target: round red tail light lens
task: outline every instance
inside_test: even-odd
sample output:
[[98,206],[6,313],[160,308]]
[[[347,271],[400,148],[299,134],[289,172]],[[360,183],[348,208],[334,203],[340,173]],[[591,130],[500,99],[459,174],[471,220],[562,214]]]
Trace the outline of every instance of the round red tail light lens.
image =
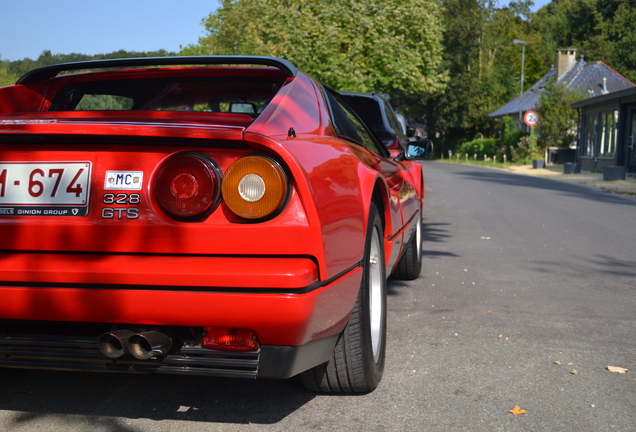
[[207,156],[197,153],[184,153],[170,158],[161,165],[155,177],[154,186],[154,194],[159,205],[166,214],[176,219],[200,219],[210,214],[216,207],[220,201],[221,193],[220,186],[222,174],[220,168]]

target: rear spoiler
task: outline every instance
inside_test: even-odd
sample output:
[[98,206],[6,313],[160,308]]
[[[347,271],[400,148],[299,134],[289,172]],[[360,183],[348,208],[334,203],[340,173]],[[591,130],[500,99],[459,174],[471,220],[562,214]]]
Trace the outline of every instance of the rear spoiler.
[[62,72],[93,69],[146,67],[157,66],[200,65],[239,65],[246,66],[250,65],[269,66],[277,68],[283,72],[285,76],[291,78],[295,77],[298,71],[294,65],[285,59],[275,57],[255,56],[174,56],[170,57],[155,57],[99,60],[51,65],[38,68],[27,73],[18,80],[15,84],[28,84],[46,80],[55,77]]

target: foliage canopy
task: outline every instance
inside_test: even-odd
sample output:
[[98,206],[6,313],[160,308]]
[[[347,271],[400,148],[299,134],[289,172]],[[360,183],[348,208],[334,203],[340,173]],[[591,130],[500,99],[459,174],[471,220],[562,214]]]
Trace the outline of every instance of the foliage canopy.
[[209,35],[199,40],[199,44],[186,47],[182,54],[272,55],[286,58],[316,78],[341,91],[380,91],[392,93],[398,92],[423,96],[433,94],[443,89],[447,79],[446,74],[438,71],[442,55],[442,37],[441,6],[434,0],[339,0],[327,2],[302,2],[286,0],[223,0],[221,6],[203,22]]
[[575,102],[584,98],[584,93],[575,91],[556,84],[554,79],[547,83],[536,107],[541,115],[541,119],[536,127],[536,131],[538,136],[538,146],[543,149],[552,146],[567,148],[573,143],[576,136],[576,131],[578,119],[577,111],[571,108],[570,105]]
[[541,49],[540,36],[533,33],[530,20],[532,2],[528,0],[513,2],[504,7],[497,7],[495,2],[483,0],[440,0],[445,10],[442,20],[445,24],[443,68],[448,71],[452,79],[444,92],[429,99],[426,104],[427,128],[444,148],[452,148],[479,133],[485,136],[492,136],[497,123],[489,118],[489,114],[513,98],[519,91],[521,64],[521,48],[511,43],[514,38],[528,41],[525,52],[526,66],[526,82],[533,83],[544,73],[539,64],[539,53]]
[[632,81],[636,81],[636,52],[633,48],[636,43],[636,0],[554,0],[538,11],[533,20],[534,31],[541,35],[541,40],[545,48],[543,52],[543,66],[547,67],[554,62],[554,51],[559,48],[575,47],[589,61],[602,60]]
[[162,50],[147,52],[138,52],[121,50],[106,54],[88,55],[75,53],[67,54],[54,54],[49,50],[44,50],[37,59],[33,60],[29,58],[13,61],[0,61],[0,87],[14,84],[24,74],[36,68],[56,64],[95,60],[126,58],[147,57],[161,57],[175,55],[175,53]]

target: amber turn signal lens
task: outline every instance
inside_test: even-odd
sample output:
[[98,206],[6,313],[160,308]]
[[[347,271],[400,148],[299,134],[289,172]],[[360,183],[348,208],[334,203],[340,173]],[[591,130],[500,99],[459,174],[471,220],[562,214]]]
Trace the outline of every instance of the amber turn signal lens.
[[220,186],[221,172],[214,162],[206,156],[198,153],[186,153],[172,157],[163,163],[157,172],[154,183],[154,194],[162,210],[172,217],[178,219],[198,219],[210,213],[220,201]]
[[251,220],[264,218],[270,216],[279,210],[287,198],[289,185],[286,174],[280,165],[274,160],[264,156],[246,156],[237,160],[226,170],[222,186],[223,200],[230,210],[240,217]]

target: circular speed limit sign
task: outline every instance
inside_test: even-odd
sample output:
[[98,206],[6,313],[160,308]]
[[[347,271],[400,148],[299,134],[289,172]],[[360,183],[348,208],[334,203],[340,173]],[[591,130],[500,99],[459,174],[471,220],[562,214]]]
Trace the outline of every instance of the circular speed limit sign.
[[532,127],[537,125],[539,121],[539,116],[538,112],[531,110],[530,110],[526,112],[524,116],[524,120],[525,124]]

